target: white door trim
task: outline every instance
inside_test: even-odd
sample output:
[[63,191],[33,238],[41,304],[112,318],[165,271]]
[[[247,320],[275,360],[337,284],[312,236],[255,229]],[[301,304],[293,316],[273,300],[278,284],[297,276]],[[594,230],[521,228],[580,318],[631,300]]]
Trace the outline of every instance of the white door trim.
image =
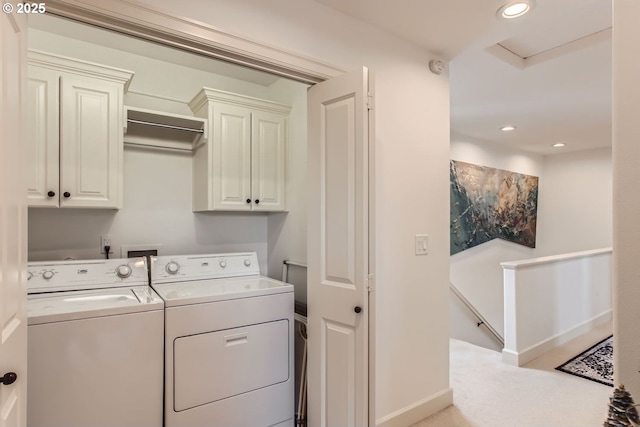
[[0,378],[10,373],[15,374],[12,382],[0,385],[0,427],[26,427],[27,381],[27,303],[26,299],[27,231],[27,188],[24,170],[24,152],[26,139],[27,95],[27,16],[14,12],[0,14],[0,195],[0,290]]
[[176,16],[156,8],[131,0],[48,0],[46,6],[49,13],[120,32],[211,57],[261,70],[303,82],[313,84],[344,73],[343,69],[301,54],[254,40],[190,19]]

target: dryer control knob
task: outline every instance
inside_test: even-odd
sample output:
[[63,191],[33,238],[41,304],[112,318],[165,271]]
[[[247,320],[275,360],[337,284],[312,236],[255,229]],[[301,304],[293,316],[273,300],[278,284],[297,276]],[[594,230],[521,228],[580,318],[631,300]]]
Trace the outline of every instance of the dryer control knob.
[[129,277],[132,273],[132,268],[128,265],[125,264],[118,266],[116,272],[117,276],[121,278],[125,278]]
[[50,279],[54,276],[54,272],[49,270],[48,270],[44,272],[43,272],[42,276],[45,280],[49,280]]
[[222,260],[219,262],[219,266],[224,269],[225,267],[226,269],[227,264],[228,263],[224,260]]
[[169,262],[166,266],[165,268],[168,273],[173,275],[177,273],[179,271],[180,267],[176,262]]
[[245,259],[244,261],[244,265],[248,267],[251,266],[251,260],[249,259]]

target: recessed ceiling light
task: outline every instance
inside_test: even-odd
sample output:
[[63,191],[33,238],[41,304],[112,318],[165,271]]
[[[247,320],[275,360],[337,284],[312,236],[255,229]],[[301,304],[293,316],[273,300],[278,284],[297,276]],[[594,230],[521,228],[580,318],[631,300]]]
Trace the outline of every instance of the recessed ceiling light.
[[508,126],[504,126],[499,129],[506,132],[516,130],[516,126],[510,125],[506,125]]
[[511,19],[516,18],[522,16],[532,9],[533,5],[532,1],[513,1],[503,5],[503,6],[498,9],[497,16],[504,19]]
[[557,148],[563,147],[567,144],[560,142],[556,143],[551,146]]

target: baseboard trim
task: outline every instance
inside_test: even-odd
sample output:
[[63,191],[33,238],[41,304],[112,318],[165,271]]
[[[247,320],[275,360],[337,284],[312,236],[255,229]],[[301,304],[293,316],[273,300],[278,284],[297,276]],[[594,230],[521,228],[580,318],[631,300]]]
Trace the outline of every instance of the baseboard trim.
[[513,366],[521,366],[517,363],[519,363],[519,354],[513,351],[509,350],[505,348],[505,349],[502,350],[502,362]]
[[511,365],[520,367],[532,361],[543,354],[559,346],[580,335],[585,333],[606,322],[612,319],[612,310],[610,309],[562,333],[556,335],[550,338],[540,342],[520,352],[513,351],[505,348],[502,352],[502,358],[503,362]]
[[452,405],[453,403],[453,390],[449,387],[437,393],[433,394],[422,400],[414,403],[381,418],[376,421],[376,427],[406,427],[414,424]]

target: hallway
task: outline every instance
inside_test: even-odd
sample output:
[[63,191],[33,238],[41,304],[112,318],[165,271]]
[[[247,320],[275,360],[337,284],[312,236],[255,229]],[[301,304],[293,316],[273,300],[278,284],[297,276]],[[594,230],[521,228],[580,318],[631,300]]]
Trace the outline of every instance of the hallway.
[[557,366],[611,334],[613,322],[608,322],[588,333],[574,339],[520,368],[503,364],[500,353],[457,340],[451,340],[450,373],[450,382],[454,392],[454,405],[410,427],[601,427],[607,415],[609,396],[613,393],[613,388],[555,370]]

